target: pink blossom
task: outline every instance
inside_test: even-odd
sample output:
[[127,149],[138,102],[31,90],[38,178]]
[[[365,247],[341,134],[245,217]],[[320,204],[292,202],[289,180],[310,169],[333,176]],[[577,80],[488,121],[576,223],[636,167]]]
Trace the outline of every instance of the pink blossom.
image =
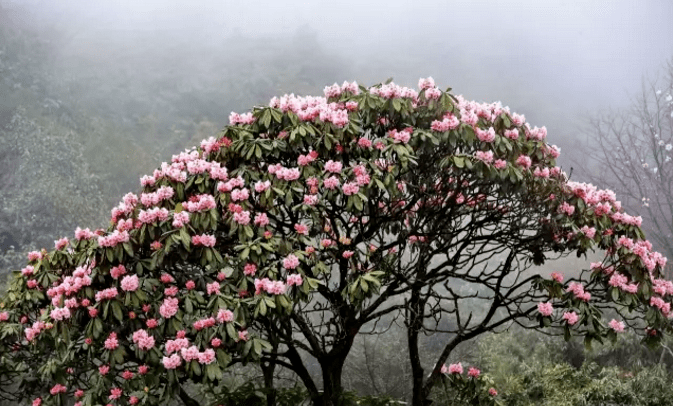
[[242,188],[244,189],[234,189],[231,193],[231,200],[234,201],[238,201],[247,200],[249,197],[249,192],[247,188]]
[[356,183],[348,182],[350,183],[345,183],[342,188],[343,191],[345,195],[349,196],[350,195],[357,194],[359,191],[359,187],[357,183]]
[[366,149],[371,148],[372,144],[371,140],[365,139],[367,138],[359,138],[358,141],[358,146],[361,148]]
[[343,164],[341,163],[343,162],[330,160],[326,162],[324,167],[326,171],[334,173],[340,173],[342,170]]
[[468,371],[468,376],[469,376],[473,378],[477,378],[480,376],[481,372],[480,370],[474,367],[470,367]]
[[615,331],[616,332],[622,332],[625,330],[625,326],[624,322],[620,321],[615,320],[617,319],[612,319],[609,323],[609,327]]
[[431,77],[427,77],[429,78],[420,78],[418,84],[419,89],[423,90],[433,88],[435,87],[435,83],[433,78]]
[[55,384],[50,390],[50,394],[53,396],[55,396],[60,393],[64,393],[68,390],[67,389],[64,385],[60,384]]
[[189,342],[186,338],[182,337],[184,338],[177,338],[173,340],[167,340],[165,346],[165,350],[168,356],[169,355],[173,353],[179,351],[183,348],[185,348],[189,346]]
[[233,218],[234,221],[240,225],[245,225],[249,224],[251,219],[250,216],[250,212],[248,211],[242,211],[239,213],[234,213]]
[[190,219],[190,216],[188,212],[184,211],[176,213],[175,214],[174,212],[172,226],[175,228],[180,228],[189,223]]
[[234,320],[234,315],[232,311],[225,309],[220,309],[216,317],[218,322],[222,323],[231,322]]
[[133,341],[138,347],[141,350],[148,350],[154,347],[155,343],[154,337],[148,334],[146,330],[141,329],[134,332],[132,337]]
[[246,341],[250,340],[249,339],[249,335],[247,330],[242,330],[238,332],[238,336],[239,340]]
[[300,286],[303,284],[303,280],[301,275],[299,274],[291,274],[287,276],[286,282],[287,286]]
[[206,285],[207,291],[207,292],[209,295],[218,294],[220,293],[220,286],[219,282],[215,281],[211,283]]
[[474,154],[476,159],[477,159],[487,164],[489,164],[494,161],[493,160],[494,156],[492,151],[476,151]]
[[508,138],[512,140],[517,140],[519,136],[519,133],[517,128],[510,130],[505,130],[504,134],[506,138]]
[[199,352],[197,347],[196,346],[192,346],[187,348],[183,348],[180,350],[180,354],[185,361],[189,362],[193,360],[198,360]]
[[268,180],[264,182],[260,181],[256,182],[254,186],[256,192],[261,193],[270,188],[271,186],[270,180],[269,182]]
[[550,316],[553,312],[553,307],[551,303],[552,302],[544,302],[538,304],[538,311],[544,316]]
[[121,283],[121,287],[123,291],[131,292],[137,290],[139,286],[139,280],[137,275],[132,275],[130,276],[126,276],[122,279]]
[[461,363],[460,362],[455,364],[450,364],[448,370],[449,374],[462,374],[463,372],[463,368]]
[[182,360],[178,354],[174,354],[168,357],[163,357],[162,362],[165,368],[168,369],[174,369],[178,368],[181,364]]
[[178,299],[171,297],[166,297],[160,307],[160,312],[161,316],[168,319],[174,316],[178,311]]
[[269,224],[269,220],[266,214],[267,213],[257,213],[254,219],[254,224],[259,227],[264,227]]
[[552,280],[562,283],[564,279],[564,278],[563,274],[556,272],[552,272],[551,275]]
[[505,160],[499,159],[494,162],[494,167],[497,169],[503,169],[507,166],[507,162]]
[[579,319],[579,317],[576,312],[564,312],[562,319],[567,321],[568,325],[573,325],[577,323]]
[[119,265],[110,269],[110,274],[113,279],[117,279],[122,276],[126,274],[126,269],[123,264]]
[[108,350],[114,350],[119,346],[116,333],[112,332],[105,341],[104,343],[104,347]]
[[201,364],[207,365],[213,363],[215,360],[215,351],[212,349],[206,349],[205,351],[198,354],[198,362]]
[[291,254],[289,254],[283,261],[283,267],[286,269],[294,269],[298,267],[299,265],[299,260],[295,255]]
[[326,189],[332,190],[339,186],[340,182],[338,178],[335,176],[330,176],[329,178],[325,179],[323,183]]
[[480,141],[490,143],[494,141],[495,139],[495,131],[493,127],[489,127],[489,129],[487,130],[483,130],[479,128],[475,128],[475,132],[477,137]]
[[346,259],[348,259],[354,255],[354,252],[349,250],[342,252],[342,257]]
[[516,161],[517,165],[521,166],[522,168],[526,169],[530,168],[532,162],[530,157],[526,155],[520,155],[517,159]]
[[247,276],[254,276],[256,272],[257,268],[257,266],[253,263],[247,263],[244,267],[244,274]]
[[116,298],[118,294],[117,288],[114,287],[112,288],[105,289],[96,293],[95,298],[97,302],[99,302],[103,300],[110,300]]
[[294,225],[294,228],[297,233],[303,235],[308,235],[308,226],[299,223]]
[[316,195],[304,195],[303,200],[304,204],[311,206],[315,206],[318,202],[318,196]]
[[201,245],[207,247],[214,247],[214,246],[216,242],[216,237],[212,235],[202,234],[203,235],[198,235],[192,236],[192,244],[197,245]]
[[438,99],[441,95],[441,91],[439,89],[435,88],[429,88],[425,90],[425,94],[426,98],[430,100],[434,100]]

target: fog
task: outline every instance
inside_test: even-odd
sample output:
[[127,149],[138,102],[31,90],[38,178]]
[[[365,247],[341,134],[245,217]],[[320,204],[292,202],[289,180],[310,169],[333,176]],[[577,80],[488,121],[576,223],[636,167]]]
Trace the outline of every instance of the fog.
[[[498,100],[525,114],[535,125],[548,125],[553,142],[564,144],[579,116],[594,110],[621,106],[638,90],[644,75],[653,75],[673,53],[673,3],[665,0],[592,2],[580,1],[369,1],[310,2],[220,1],[203,2],[153,1],[124,1],[109,2],[61,1],[3,1],[3,7],[26,6],[26,17],[43,26],[52,25],[68,32],[69,42],[61,44],[59,59],[78,75],[103,63],[118,69],[137,69],[139,75],[160,74],[145,70],[169,54],[172,62],[162,66],[167,70],[179,69],[188,59],[189,70],[175,72],[177,78],[187,82],[191,74],[209,78],[226,75],[219,64],[209,64],[217,56],[226,55],[238,40],[267,38],[275,49],[286,46],[289,54],[295,47],[322,48],[320,53],[343,62],[324,83],[314,83],[312,90],[318,93],[324,85],[349,79],[370,85],[392,76],[399,83],[414,85],[419,76],[433,76],[440,85],[477,100]],[[316,43],[292,40],[307,34],[315,35]],[[248,62],[265,61],[252,52],[244,56]],[[145,65],[135,57],[138,49],[147,50],[142,56]]]

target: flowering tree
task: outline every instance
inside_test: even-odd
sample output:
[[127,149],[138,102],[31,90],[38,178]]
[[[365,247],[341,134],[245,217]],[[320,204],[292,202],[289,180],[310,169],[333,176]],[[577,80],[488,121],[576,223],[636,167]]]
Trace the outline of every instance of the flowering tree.
[[[587,343],[613,336],[628,325],[654,342],[667,330],[673,284],[658,277],[667,259],[652,250],[639,227],[640,220],[624,213],[614,193],[571,181],[554,163],[560,151],[545,142],[546,128],[530,128],[523,117],[499,105],[474,103],[440,90],[430,78],[419,81],[419,91],[388,83],[365,88],[350,82],[325,88],[325,97],[284,96],[245,114],[231,113],[230,124],[218,137],[202,141],[200,148],[184,151],[143,179],[141,196],[129,193],[113,211],[108,230],[76,229],[74,239],[59,239],[53,251],[30,252],[28,265],[13,276],[0,314],[3,368],[25,372],[20,394],[47,392],[33,399],[33,405],[60,404],[72,396],[81,404],[162,404],[173,397],[196,406],[182,386],[189,381],[199,383],[216,397],[224,369],[249,361],[260,362],[267,386],[273,387],[273,369],[279,365],[296,373],[316,405],[336,405],[342,394],[341,374],[356,335],[376,329],[376,322],[398,316],[405,322],[413,382],[413,404],[424,404],[439,381],[469,388],[480,401],[492,400],[496,392],[473,366],[464,377],[462,364],[445,365],[454,347],[479,335],[513,323],[583,336]],[[580,279],[564,281],[558,273],[546,278],[524,270],[570,252],[581,255],[594,248],[605,252],[604,261],[589,266]],[[428,369],[422,360],[420,335],[441,333],[447,338]],[[307,356],[317,360],[322,370],[322,383],[316,382],[304,363]],[[623,320],[602,321],[602,313],[613,307]],[[470,311],[477,300],[487,305],[485,314],[476,315]]]
[[610,186],[622,196],[625,206],[634,212],[641,214],[646,221],[644,227],[657,247],[668,256],[673,255],[673,122],[673,62],[670,62],[664,79],[651,83],[643,88],[642,95],[634,99],[629,110],[615,112],[594,119],[591,123],[591,147],[585,149],[588,164],[600,166],[601,170],[593,170],[589,168],[585,171],[596,182]]

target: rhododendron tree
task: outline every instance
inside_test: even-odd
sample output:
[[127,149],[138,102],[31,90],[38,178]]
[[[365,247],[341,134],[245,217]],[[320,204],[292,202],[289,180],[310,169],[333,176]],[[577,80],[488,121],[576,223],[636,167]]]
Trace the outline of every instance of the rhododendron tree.
[[[194,149],[182,152],[141,180],[141,194],[128,193],[114,209],[108,230],[76,230],[75,237],[57,240],[54,250],[30,253],[26,267],[14,275],[5,298],[1,326],[3,364],[26,373],[21,392],[42,405],[59,404],[73,397],[82,405],[135,403],[162,404],[173,398],[196,405],[183,386],[189,382],[201,383],[203,391],[217,394],[224,370],[239,363],[260,362],[267,386],[273,387],[273,369],[280,366],[295,372],[316,404],[333,405],[342,397],[342,368],[357,335],[376,329],[377,321],[399,316],[405,324],[413,382],[413,405],[424,404],[436,384],[471,385],[479,400],[497,399],[497,389],[479,381],[484,376],[475,368],[457,378],[444,364],[458,344],[512,323],[584,337],[587,342],[609,338],[629,327],[655,343],[669,328],[671,283],[659,278],[667,260],[646,241],[638,219],[625,213],[613,192],[570,180],[555,163],[560,150],[546,142],[546,128],[531,127],[522,116],[497,103],[476,103],[440,90],[431,78],[420,80],[418,91],[389,82],[366,88],[350,82],[325,88],[325,97],[285,95],[244,114],[231,113],[229,126]],[[525,272],[533,266],[568,253],[585,254],[592,249],[604,253],[604,260],[586,267],[579,279]],[[446,342],[429,365],[422,363],[420,337],[426,334],[442,334]],[[322,369],[322,382],[317,382],[304,362],[314,358]],[[488,305],[483,315],[471,313],[476,300]],[[602,317],[608,307],[620,315],[609,322]]]

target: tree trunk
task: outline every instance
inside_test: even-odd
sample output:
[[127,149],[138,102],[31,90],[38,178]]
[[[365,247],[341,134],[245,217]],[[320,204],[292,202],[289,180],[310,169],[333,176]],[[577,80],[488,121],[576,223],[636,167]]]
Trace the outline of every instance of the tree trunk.
[[276,402],[276,390],[274,387],[274,379],[275,363],[269,362],[268,364],[262,363],[261,367],[263,374],[265,391],[266,395],[267,402],[267,406],[275,406]]
[[330,356],[320,361],[323,378],[323,391],[319,398],[314,401],[314,406],[337,406],[342,404],[343,387],[342,386],[342,377],[343,367],[345,360],[346,354],[339,354]]

